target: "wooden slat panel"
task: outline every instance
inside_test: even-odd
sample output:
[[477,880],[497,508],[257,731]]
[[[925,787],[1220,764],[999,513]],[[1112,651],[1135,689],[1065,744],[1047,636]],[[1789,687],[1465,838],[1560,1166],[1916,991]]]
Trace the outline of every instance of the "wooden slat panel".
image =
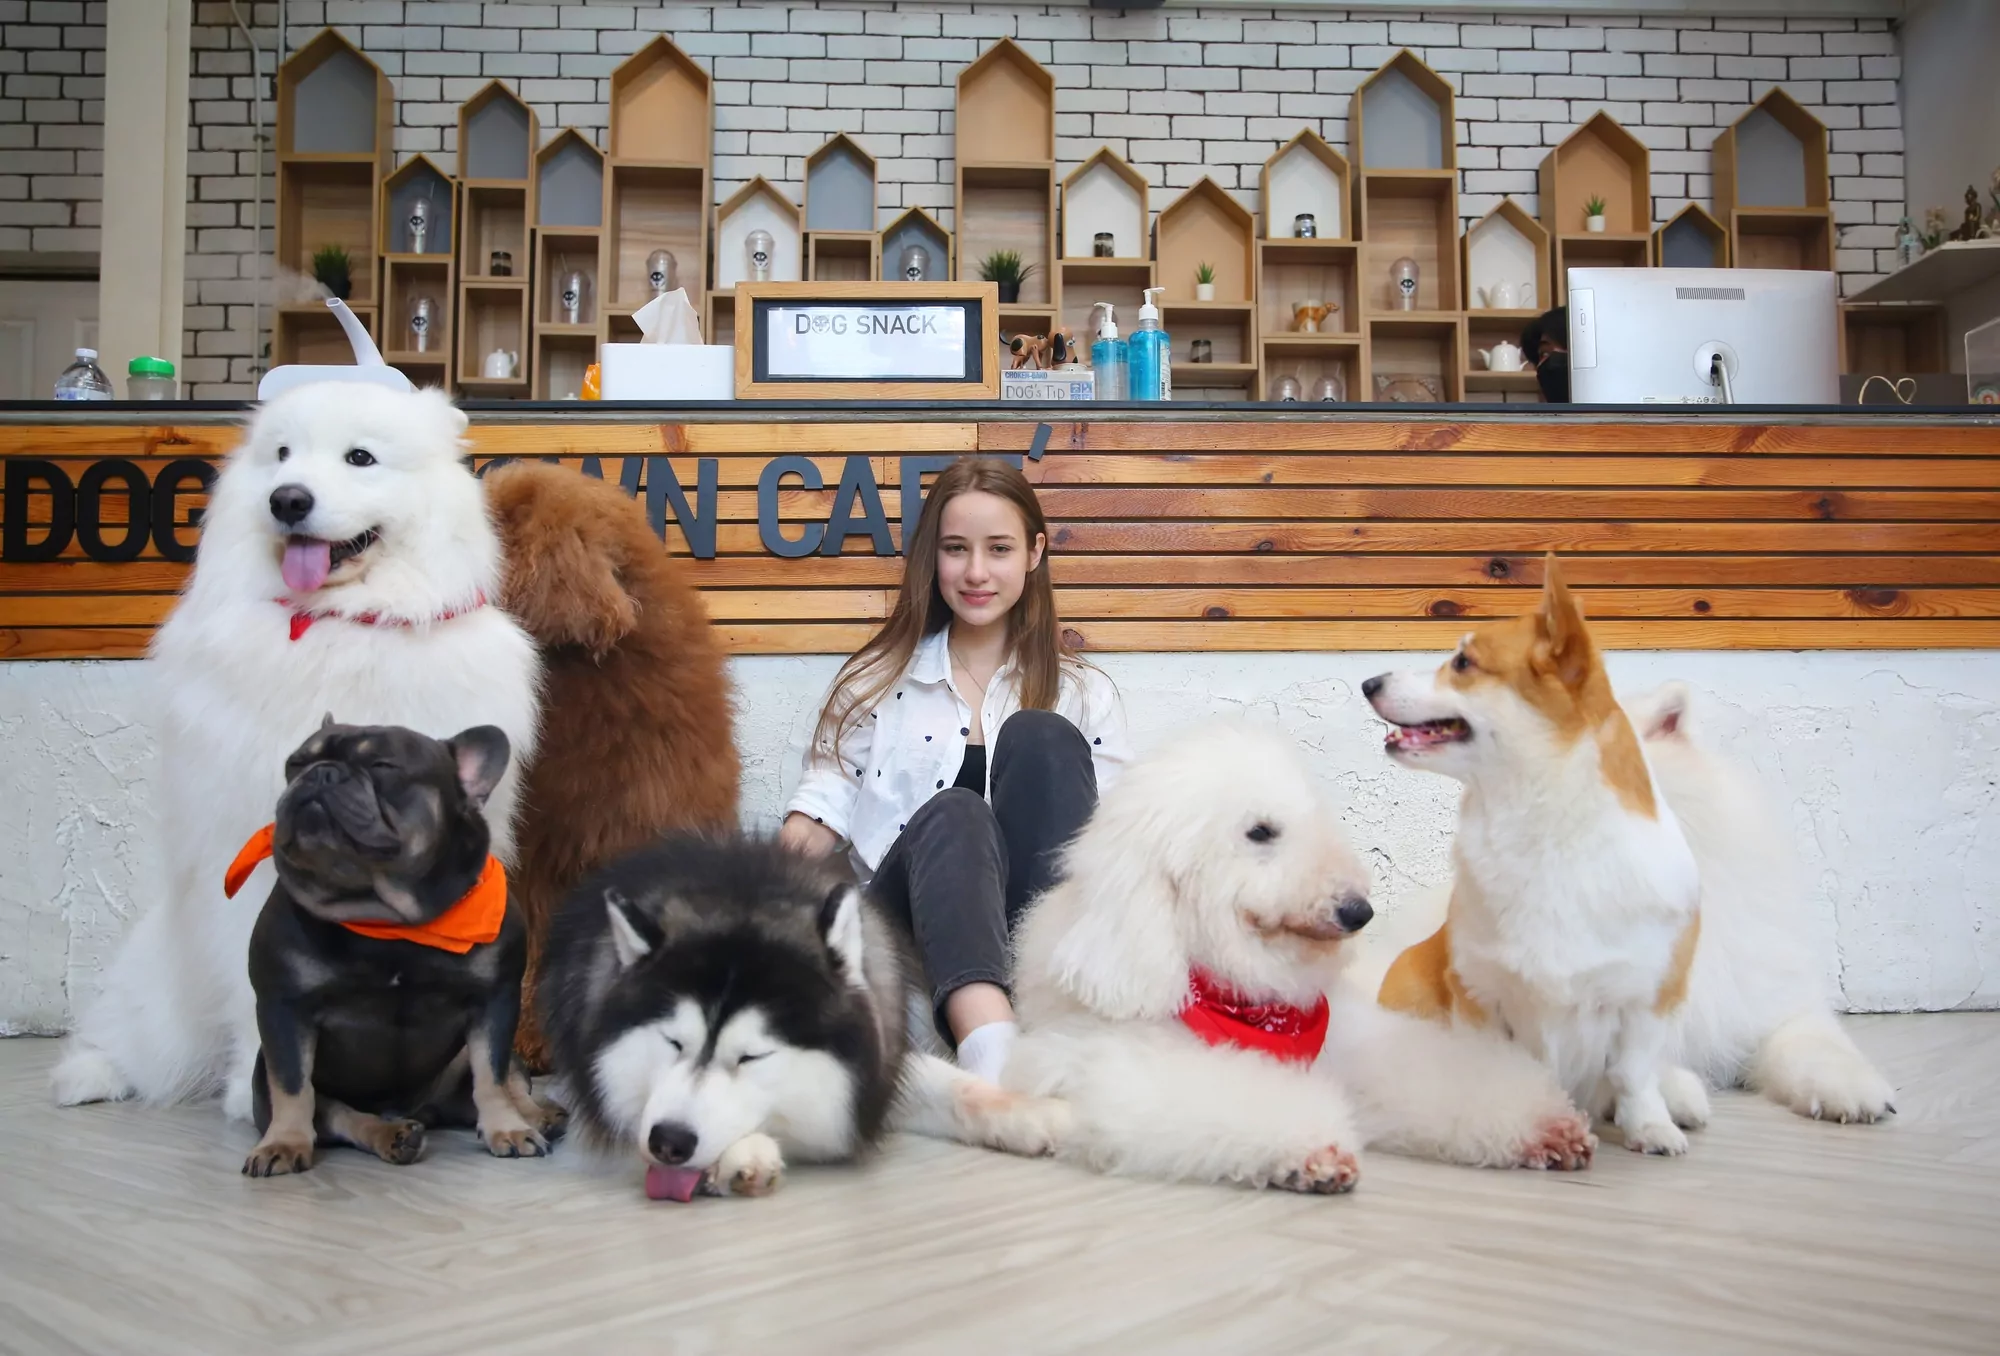
[[[1542,552],[1856,552],[1978,554],[2000,553],[2000,522],[1973,525],[1581,522],[1378,523],[1230,522],[1209,524],[1072,523],[1054,528],[1055,545],[1062,550],[1116,553],[1241,552]],[[740,542],[739,529],[723,528],[723,538]]]
[[1476,456],[1383,454],[1301,455],[1085,453],[1029,464],[1027,478],[1043,486],[1101,484],[1331,486],[1515,485],[1850,488],[1945,488],[1990,489],[2000,481],[2000,462],[1981,458],[1768,456],[1704,457],[1631,455],[1620,457],[1492,454]]
[[[1059,615],[1066,619],[1264,619],[1463,618],[1481,620],[1518,615],[1534,608],[1538,594],[1533,588],[1443,591],[1385,588],[1331,589],[1272,587],[1256,589],[1179,589],[1133,588],[1057,590]],[[1744,619],[1869,617],[2000,618],[2000,589],[1901,590],[1884,588],[1840,590],[1779,589],[1580,589],[1575,590],[1586,615],[1593,619],[1624,618]]]
[[[1161,423],[1111,420],[1052,424],[1049,452],[1273,452],[1349,453],[1375,451],[1442,452],[1525,452],[1563,454],[1628,454],[1640,448],[1661,453],[1728,454],[1994,456],[1996,426],[1969,415],[1960,423],[1911,427],[1864,418],[1824,423],[1787,425],[1740,424],[1697,415],[1684,422],[1619,421],[1587,422],[1572,418],[1531,417],[1463,422],[1352,422],[1332,420]],[[1028,451],[1036,434],[1033,422],[980,424],[979,451]]]

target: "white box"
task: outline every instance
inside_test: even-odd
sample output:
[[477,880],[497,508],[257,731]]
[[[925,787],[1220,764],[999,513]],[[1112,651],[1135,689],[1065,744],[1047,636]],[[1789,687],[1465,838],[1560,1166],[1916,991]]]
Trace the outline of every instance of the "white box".
[[1002,369],[1000,398],[1004,401],[1090,401],[1094,399],[1094,373],[1088,369],[1060,369],[1055,371]]
[[735,399],[735,348],[730,345],[607,343],[601,346],[600,394],[603,400],[689,401],[715,401]]

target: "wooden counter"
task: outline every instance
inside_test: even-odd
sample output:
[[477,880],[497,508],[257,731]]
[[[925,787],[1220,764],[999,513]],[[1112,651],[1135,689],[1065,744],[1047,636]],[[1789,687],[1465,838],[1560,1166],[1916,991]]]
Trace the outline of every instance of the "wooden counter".
[[[1444,650],[1474,620],[1527,609],[1545,548],[1559,551],[1605,641],[1619,648],[1958,648],[2000,646],[2000,422],[1976,416],[1844,411],[1717,414],[1416,412],[1405,422],[1368,412],[1027,410],[995,406],[863,410],[837,405],[672,410],[567,405],[476,410],[471,435],[476,467],[500,457],[549,457],[622,483],[644,500],[671,551],[688,554],[715,621],[737,653],[847,653],[886,615],[897,582],[905,484],[954,455],[980,451],[1022,457],[1050,518],[1060,611],[1082,645],[1098,650]],[[226,409],[101,407],[87,416],[45,407],[0,413],[5,531],[0,541],[0,658],[137,657],[187,571],[204,468],[231,447],[239,414]],[[72,519],[60,552],[47,560],[51,517]],[[846,535],[828,526],[838,498]]]

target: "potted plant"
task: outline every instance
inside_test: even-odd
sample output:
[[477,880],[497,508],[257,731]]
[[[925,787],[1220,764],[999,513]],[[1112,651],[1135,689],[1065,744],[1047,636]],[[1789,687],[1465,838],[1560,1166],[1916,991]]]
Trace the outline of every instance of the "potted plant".
[[1198,265],[1195,274],[1196,285],[1195,289],[1196,299],[1203,302],[1214,300],[1215,290],[1215,269],[1213,265],[1205,261]]
[[1018,251],[1000,250],[987,255],[980,264],[981,279],[997,283],[999,302],[1009,304],[1018,302],[1022,285],[1037,267],[1033,264],[1023,265]]
[[1603,233],[1606,229],[1606,220],[1604,215],[1605,199],[1600,196],[1593,195],[1586,200],[1585,207],[1586,218],[1585,227],[1589,233]]
[[311,257],[312,276],[334,297],[344,300],[349,298],[352,290],[351,259],[346,249],[335,243],[318,248]]

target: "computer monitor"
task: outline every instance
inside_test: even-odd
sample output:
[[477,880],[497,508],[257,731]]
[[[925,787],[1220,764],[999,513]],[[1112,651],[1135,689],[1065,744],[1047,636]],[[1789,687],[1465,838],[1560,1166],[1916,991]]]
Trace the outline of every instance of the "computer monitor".
[[1568,343],[1572,400],[1583,404],[1676,404],[1833,405],[1839,403],[1837,278],[1828,271],[1575,267],[1567,270]]

